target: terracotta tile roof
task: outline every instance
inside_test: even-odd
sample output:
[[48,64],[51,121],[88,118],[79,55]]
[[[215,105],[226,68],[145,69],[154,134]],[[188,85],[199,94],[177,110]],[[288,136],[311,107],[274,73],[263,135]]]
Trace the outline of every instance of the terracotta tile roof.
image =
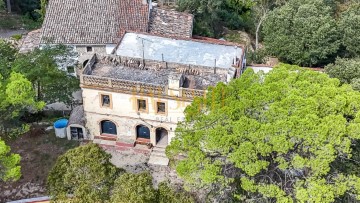
[[40,43],[41,33],[41,29],[37,29],[39,30],[35,30],[28,33],[24,39],[20,47],[19,52],[22,53],[26,53],[31,51],[38,47],[39,47]]
[[192,14],[177,12],[177,11],[158,9],[160,8],[153,8],[150,14],[149,27],[149,32],[152,34],[156,34],[165,36],[170,37],[175,36],[192,38],[193,24],[194,17]]
[[143,4],[141,0],[50,0],[48,5],[46,17],[44,22],[41,43],[45,43],[47,42],[56,44],[60,43],[67,44],[98,44],[115,43],[119,37],[121,29],[143,32],[147,32],[148,22],[148,5]]

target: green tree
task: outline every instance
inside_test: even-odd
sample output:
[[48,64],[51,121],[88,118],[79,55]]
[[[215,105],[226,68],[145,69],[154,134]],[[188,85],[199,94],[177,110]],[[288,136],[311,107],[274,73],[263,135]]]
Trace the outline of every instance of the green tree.
[[72,93],[79,90],[79,80],[75,77],[68,74],[63,70],[58,67],[65,67],[74,63],[72,59],[75,57],[75,53],[68,47],[61,45],[57,45],[55,46],[46,46],[25,54],[19,54],[16,59],[12,64],[12,70],[19,72],[26,76],[32,83],[36,87],[38,100],[44,101],[47,103],[62,102],[68,105],[71,105],[73,101]]
[[360,178],[354,174],[347,174],[331,166],[338,158],[349,159],[352,155],[352,143],[359,140],[360,120],[360,93],[354,90],[348,85],[341,85],[338,79],[332,79],[325,74],[293,66],[281,64],[266,75],[262,73],[255,74],[251,69],[247,70],[240,79],[234,80],[227,85],[220,83],[216,87],[210,88],[206,98],[197,98],[185,111],[185,121],[179,124],[176,131],[176,136],[165,152],[173,161],[180,153],[184,159],[174,161],[177,172],[186,182],[189,186],[206,189],[220,201],[228,201],[231,196],[238,201],[265,200],[273,202],[304,202],[329,203],[347,194],[360,199]]
[[275,56],[286,62],[293,64],[305,66],[317,66],[331,62],[334,60],[334,56],[337,52],[340,45],[339,34],[336,22],[333,16],[332,8],[326,4],[323,0],[291,0],[283,6],[272,11],[264,22],[263,28],[264,42],[266,49],[270,54]]
[[156,202],[156,191],[152,185],[152,176],[148,173],[135,174],[125,173],[115,180],[114,187],[111,198],[111,202],[116,203],[151,203]]
[[170,187],[168,183],[164,182],[163,182],[159,184],[158,188],[158,192],[157,201],[155,202],[162,203],[194,203],[195,201],[190,195],[183,191],[177,191]]
[[348,10],[343,13],[342,13],[339,27],[342,32],[342,42],[351,56],[360,56],[360,34],[359,36],[360,30],[360,3],[353,3],[348,9]]
[[0,74],[1,83],[0,81],[0,136],[15,137],[29,130],[29,126],[22,124],[19,120],[21,116],[26,111],[35,112],[41,110],[45,106],[44,102],[35,102],[35,92],[32,87],[32,84],[22,75],[13,71],[7,79]]
[[111,156],[100,148],[95,144],[89,144],[70,150],[63,155],[59,157],[49,174],[47,184],[50,195],[57,201],[67,201],[67,195],[73,195],[72,202],[82,202],[86,203],[91,202],[103,202],[109,199],[109,192],[114,182],[114,181],[121,171],[111,164],[110,161]]
[[325,67],[325,70],[328,75],[333,78],[338,78],[342,84],[349,84],[356,90],[360,91],[360,87],[359,83],[360,77],[360,58],[349,59],[341,58],[337,58],[334,64],[330,64]]
[[178,0],[178,11],[186,11],[194,14],[195,19],[194,26],[194,34],[199,35],[214,37],[218,37],[222,36],[223,28],[225,26],[231,29],[236,29],[246,27],[250,18],[250,14],[249,11],[252,4],[251,0],[197,0]]
[[0,140],[0,180],[3,181],[13,180],[18,180],[21,176],[20,157],[18,154],[14,154],[10,153],[10,147],[6,145],[4,141]]

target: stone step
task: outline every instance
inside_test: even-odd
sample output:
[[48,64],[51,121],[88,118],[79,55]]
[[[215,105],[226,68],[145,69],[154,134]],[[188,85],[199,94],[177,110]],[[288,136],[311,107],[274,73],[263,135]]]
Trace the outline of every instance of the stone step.
[[161,148],[155,147],[151,150],[154,151],[165,152],[165,148]]
[[153,156],[151,155],[149,160],[148,163],[148,164],[155,165],[168,166],[169,162],[169,159],[164,157]]
[[157,156],[162,157],[166,157],[166,154],[164,152],[160,152],[152,151],[151,154],[151,156]]
[[93,143],[103,145],[115,146],[116,145],[116,141],[105,140],[99,139],[95,139],[94,138]]

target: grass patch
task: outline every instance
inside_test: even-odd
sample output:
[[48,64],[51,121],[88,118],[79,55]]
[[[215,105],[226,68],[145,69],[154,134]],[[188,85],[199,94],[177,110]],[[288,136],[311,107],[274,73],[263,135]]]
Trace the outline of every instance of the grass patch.
[[68,150],[79,146],[79,141],[72,140],[68,140],[65,138],[57,138],[54,132],[52,131],[53,132],[49,132],[45,139],[43,140],[43,144],[49,144],[54,145],[60,148],[63,148],[64,150]]

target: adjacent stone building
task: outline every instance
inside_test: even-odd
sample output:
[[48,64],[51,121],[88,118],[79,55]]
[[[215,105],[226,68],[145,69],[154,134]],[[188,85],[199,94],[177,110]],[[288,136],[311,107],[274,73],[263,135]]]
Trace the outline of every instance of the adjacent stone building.
[[153,8],[151,0],[70,0],[50,0],[48,6],[42,30],[41,44],[65,44],[74,47],[80,55],[98,53],[111,54],[119,41],[120,41],[125,31],[129,31],[147,33],[147,32],[159,34],[166,36],[191,37],[192,32],[193,18],[191,14],[180,13],[175,11],[169,11],[156,8]]

